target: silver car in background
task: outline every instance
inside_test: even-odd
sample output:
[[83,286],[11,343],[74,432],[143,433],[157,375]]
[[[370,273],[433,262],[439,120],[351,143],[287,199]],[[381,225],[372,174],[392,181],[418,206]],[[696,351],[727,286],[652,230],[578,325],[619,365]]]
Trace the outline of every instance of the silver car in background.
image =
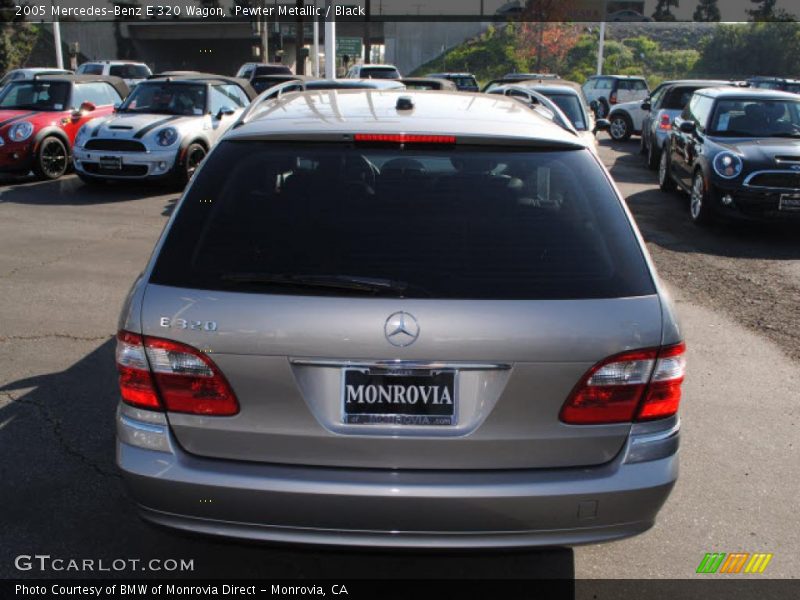
[[460,92],[321,90],[259,98],[208,156],[173,213],[148,265],[133,286],[120,317],[117,352],[121,396],[117,422],[117,461],[131,494],[148,521],[193,532],[262,540],[375,546],[458,547],[554,545],[601,542],[638,534],[651,527],[677,479],[679,407],[685,365],[682,333],[629,212],[605,168],[580,136],[510,98]]

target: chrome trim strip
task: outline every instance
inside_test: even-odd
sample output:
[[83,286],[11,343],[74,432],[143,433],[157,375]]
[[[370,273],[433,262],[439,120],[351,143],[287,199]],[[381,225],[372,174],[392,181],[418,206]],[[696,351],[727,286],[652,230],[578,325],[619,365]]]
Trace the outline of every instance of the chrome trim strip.
[[413,361],[405,360],[375,360],[369,361],[353,360],[317,359],[295,358],[290,358],[291,365],[342,368],[399,368],[411,370],[430,370],[434,369],[445,370],[507,370],[512,367],[509,363],[470,363]]
[[800,188],[767,186],[750,185],[750,181],[756,176],[764,174],[788,174],[800,176],[800,171],[796,170],[787,170],[761,170],[750,173],[744,180],[742,185],[751,189],[770,190],[796,190]]
[[137,430],[149,433],[162,434],[166,434],[166,428],[163,426],[146,423],[134,420],[122,413],[119,418],[122,425]]

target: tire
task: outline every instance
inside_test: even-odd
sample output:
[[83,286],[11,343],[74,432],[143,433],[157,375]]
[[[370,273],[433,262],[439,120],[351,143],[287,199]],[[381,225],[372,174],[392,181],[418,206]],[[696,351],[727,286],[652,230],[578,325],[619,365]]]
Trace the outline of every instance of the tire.
[[610,110],[609,104],[605,98],[600,98],[598,102],[598,107],[597,118],[599,119],[606,118]]
[[630,138],[633,132],[633,126],[630,117],[625,113],[618,113],[610,117],[610,127],[608,132],[611,138],[615,141],[621,142],[626,141]]
[[182,163],[176,165],[177,169],[176,178],[180,185],[185,186],[191,179],[207,153],[206,147],[199,143],[195,142],[189,145],[186,149]]
[[43,139],[40,144],[34,160],[33,169],[38,178],[49,180],[56,180],[62,176],[67,172],[69,165],[69,153],[65,144],[57,136],[48,136]]
[[646,155],[647,151],[645,132],[643,130],[640,136],[639,154],[642,155]]
[[669,193],[674,192],[676,185],[670,174],[671,167],[668,148],[664,148],[661,153],[658,172],[658,179],[659,187],[662,192]]
[[654,171],[659,168],[659,164],[661,157],[661,151],[652,141],[647,147],[647,165],[649,169]]
[[705,180],[703,176],[702,171],[698,169],[695,173],[692,182],[692,186],[690,194],[690,217],[693,223],[700,225],[708,225],[713,219],[713,192],[706,189]]

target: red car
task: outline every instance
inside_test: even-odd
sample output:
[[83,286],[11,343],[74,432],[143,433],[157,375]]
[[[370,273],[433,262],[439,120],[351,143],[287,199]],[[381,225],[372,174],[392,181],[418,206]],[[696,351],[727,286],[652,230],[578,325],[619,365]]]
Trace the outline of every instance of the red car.
[[49,75],[36,77],[32,80],[10,82],[0,93],[0,173],[25,174],[32,170],[38,176],[45,179],[57,179],[67,171],[71,164],[71,150],[74,139],[81,126],[89,120],[109,114],[127,95],[129,90],[123,80],[115,77],[91,75]]

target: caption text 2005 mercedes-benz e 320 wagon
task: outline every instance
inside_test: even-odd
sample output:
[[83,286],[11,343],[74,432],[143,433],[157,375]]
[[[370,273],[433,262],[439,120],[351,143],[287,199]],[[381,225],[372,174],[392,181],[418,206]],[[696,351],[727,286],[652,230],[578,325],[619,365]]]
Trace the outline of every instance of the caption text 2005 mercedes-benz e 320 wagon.
[[122,400],[118,414],[118,464],[145,519],[180,529],[252,539],[360,545],[456,547],[574,544],[609,540],[637,534],[652,526],[677,477],[678,411],[684,368],[684,345],[675,318],[624,203],[599,161],[577,136],[536,111],[504,97],[442,92],[357,91],[292,92],[272,101],[257,101],[206,159],[170,220],[144,273],[134,285],[121,316],[117,355]]

